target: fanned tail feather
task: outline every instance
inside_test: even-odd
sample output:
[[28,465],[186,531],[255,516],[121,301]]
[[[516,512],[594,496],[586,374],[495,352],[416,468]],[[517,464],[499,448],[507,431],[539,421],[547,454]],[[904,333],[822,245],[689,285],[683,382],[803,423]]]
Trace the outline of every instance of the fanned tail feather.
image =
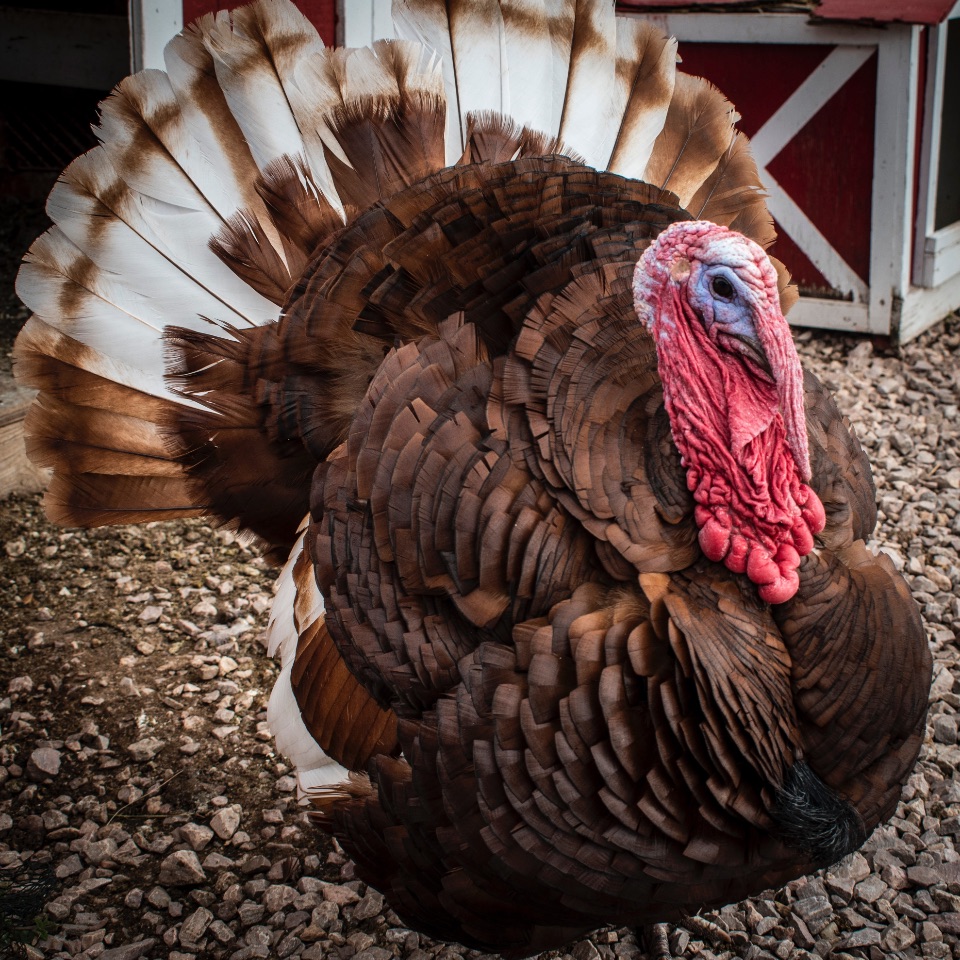
[[559,137],[585,158],[590,165],[602,169],[606,168],[621,123],[623,104],[617,93],[617,31],[613,4],[594,3],[578,0],[571,39],[569,65]]
[[[16,345],[18,377],[42,391],[27,423],[30,455],[55,471],[46,502],[52,520],[89,525],[205,515],[257,535],[274,560],[287,555],[270,629],[270,647],[280,653],[283,669],[269,708],[279,747],[296,761],[303,791],[332,784],[349,793],[346,770],[361,770],[372,756],[396,754],[396,718],[376,704],[346,667],[326,629],[301,522],[308,508],[309,476],[337,438],[330,422],[353,414],[382,355],[382,343],[360,335],[382,330],[407,281],[429,288],[432,256],[445,250],[441,231],[373,291],[348,343],[338,345],[345,370],[316,361],[319,341],[282,345],[280,310],[321,249],[358,213],[447,166],[562,154],[675,193],[692,214],[728,224],[767,245],[773,234],[747,140],[732,133],[735,112],[706,81],[676,74],[676,44],[642,21],[617,19],[609,0],[394,0],[394,14],[400,39],[361,50],[328,50],[304,16],[287,0],[260,0],[247,7],[203,17],[167,45],[165,69],[128,77],[104,103],[97,133],[102,144],[67,168],[47,204],[54,226],[33,245],[18,276],[18,293],[33,312]],[[430,325],[410,310],[394,328],[412,336]],[[339,281],[362,292],[360,266]]]
[[749,236],[766,248],[776,239],[772,219],[764,201],[766,195],[759,177],[756,164],[749,150],[749,139],[737,132],[714,170],[690,200],[689,209],[695,217],[727,226]]
[[676,40],[666,38],[650,23],[637,19],[617,18],[616,76],[618,85],[618,96],[623,105],[622,117],[609,163],[609,169],[626,177],[642,179],[656,139],[663,127],[674,92],[676,72]]
[[302,523],[299,536],[279,577],[267,636],[268,654],[280,657],[281,669],[268,705],[268,720],[279,750],[296,764],[301,793],[347,780],[349,771],[361,771],[373,755],[396,752],[396,720],[393,714],[380,708],[344,665],[324,624],[324,605],[313,574],[312,562],[304,547],[304,533],[309,516]]
[[730,146],[734,134],[733,125],[739,117],[731,104],[714,86],[703,80],[678,73],[673,96],[662,132],[657,138],[643,177],[647,182],[676,194],[682,207],[687,207],[699,188],[713,172]]

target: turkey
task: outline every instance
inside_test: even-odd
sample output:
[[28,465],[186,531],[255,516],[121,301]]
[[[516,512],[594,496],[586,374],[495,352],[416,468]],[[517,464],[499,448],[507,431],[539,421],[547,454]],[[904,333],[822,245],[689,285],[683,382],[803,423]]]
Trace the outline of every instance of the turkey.
[[98,146],[68,166],[47,201],[53,227],[34,243],[19,274],[18,293],[33,312],[16,343],[17,376],[40,391],[27,422],[30,456],[54,471],[45,506],[56,523],[91,526],[204,515],[251,537],[282,567],[267,638],[282,667],[268,710],[278,748],[296,764],[302,796],[407,924],[436,937],[518,957],[564,944],[606,923],[644,925],[745,897],[840,859],[892,813],[921,746],[932,665],[917,606],[889,560],[865,548],[877,519],[869,464],[825,387],[801,368],[784,315],[795,295],[784,270],[763,251],[775,239],[755,167],[731,105],[708,83],[676,71],[676,44],[603,0],[394,0],[397,39],[356,50],[325,49],[309,22],[286,0],[264,0],[201,19],[168,44],[164,70],[129,76],[102,105]]

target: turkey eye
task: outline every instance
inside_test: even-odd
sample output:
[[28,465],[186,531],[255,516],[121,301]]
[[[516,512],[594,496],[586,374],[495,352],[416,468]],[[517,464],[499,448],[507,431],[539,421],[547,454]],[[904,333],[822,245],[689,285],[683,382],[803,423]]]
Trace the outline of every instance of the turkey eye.
[[721,299],[726,300],[732,299],[734,295],[734,288],[728,279],[722,276],[717,276],[712,279],[711,284],[712,293]]

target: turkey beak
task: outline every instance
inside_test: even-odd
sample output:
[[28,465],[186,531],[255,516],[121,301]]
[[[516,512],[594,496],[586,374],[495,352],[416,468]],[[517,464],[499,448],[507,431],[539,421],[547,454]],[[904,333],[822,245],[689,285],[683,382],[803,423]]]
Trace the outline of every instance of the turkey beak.
[[775,379],[770,362],[759,340],[742,334],[728,334],[740,344],[741,351],[747,356],[762,370],[773,380]]

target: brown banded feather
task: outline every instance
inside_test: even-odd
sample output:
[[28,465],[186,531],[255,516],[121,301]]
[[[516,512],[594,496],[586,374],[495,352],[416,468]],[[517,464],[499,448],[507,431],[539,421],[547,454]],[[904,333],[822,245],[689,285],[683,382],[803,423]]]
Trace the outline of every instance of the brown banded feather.
[[734,133],[733,124],[739,117],[732,105],[717,89],[704,80],[678,73],[673,95],[662,132],[658,136],[642,178],[652,184],[671,191],[678,196],[682,206],[687,208],[698,190],[714,171],[730,147]]

